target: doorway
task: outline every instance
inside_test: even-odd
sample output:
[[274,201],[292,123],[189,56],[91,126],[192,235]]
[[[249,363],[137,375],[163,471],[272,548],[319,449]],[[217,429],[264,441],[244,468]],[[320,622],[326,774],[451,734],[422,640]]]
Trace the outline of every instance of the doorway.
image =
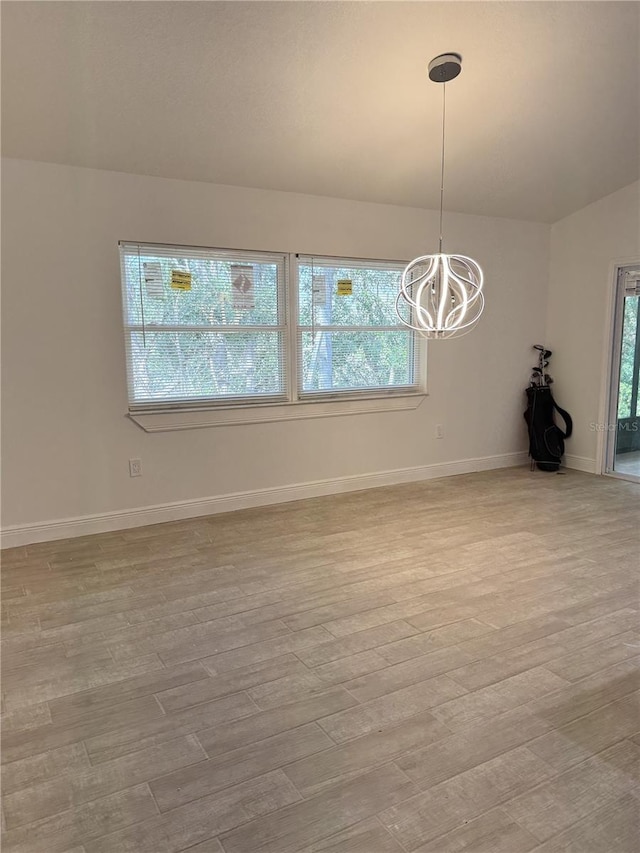
[[640,376],[640,264],[617,268],[614,319],[612,365],[609,400],[609,414],[607,426],[606,458],[605,473],[615,476],[640,482],[640,396],[639,392]]

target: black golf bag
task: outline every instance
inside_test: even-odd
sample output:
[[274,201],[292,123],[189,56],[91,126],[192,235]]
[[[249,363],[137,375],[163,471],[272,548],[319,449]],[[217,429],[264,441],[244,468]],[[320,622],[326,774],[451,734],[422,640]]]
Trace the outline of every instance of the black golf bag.
[[[572,420],[570,415],[556,404],[549,385],[529,386],[526,390],[528,404],[524,416],[528,426],[529,436],[529,454],[532,460],[540,470],[553,472],[559,469],[564,449],[564,440],[570,437],[572,430]],[[564,420],[564,432],[555,422],[555,411]]]

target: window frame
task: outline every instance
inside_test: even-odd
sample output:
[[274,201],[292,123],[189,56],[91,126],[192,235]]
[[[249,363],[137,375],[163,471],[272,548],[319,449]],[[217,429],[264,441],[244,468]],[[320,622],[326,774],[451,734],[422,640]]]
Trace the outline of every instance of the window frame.
[[[289,257],[287,253],[279,252],[251,251],[129,241],[119,241],[123,321],[126,358],[128,409],[131,414],[216,407],[222,405],[265,405],[290,401],[290,389],[288,385],[288,269]],[[138,283],[140,299],[140,323],[129,323],[129,310],[131,306],[128,297],[126,266],[127,258],[135,257],[136,248],[140,257],[140,249],[149,249],[148,254],[158,258],[174,256],[179,259],[196,260],[200,255],[205,260],[209,254],[213,260],[241,264],[247,262],[276,266],[276,292],[277,304],[275,314],[277,320],[276,324],[231,325],[213,324],[163,324],[145,323],[145,310],[141,278]],[[278,335],[281,343],[278,347],[280,369],[281,389],[272,393],[195,398],[149,399],[138,402],[134,399],[132,340],[133,334],[163,334],[172,332],[180,333],[233,335],[249,332],[265,332]]]
[[[302,354],[298,347],[299,331],[308,327],[299,324],[299,268],[308,259],[340,262],[374,268],[404,268],[404,261],[254,250],[205,247],[119,240],[123,321],[126,359],[128,417],[147,432],[164,431],[259,422],[269,422],[394,410],[416,409],[427,395],[426,378],[426,340],[417,333],[409,330],[412,352],[414,382],[407,386],[303,392],[300,379]],[[133,384],[130,349],[131,332],[139,326],[128,322],[128,297],[124,272],[125,248],[133,246],[163,250],[174,249],[178,258],[181,251],[217,252],[233,261],[278,257],[283,259],[283,280],[279,295],[283,300],[283,325],[273,326],[274,331],[282,332],[281,365],[284,393],[276,396],[254,397],[206,398],[202,400],[155,401],[136,404],[131,398]]]
[[[295,258],[289,302],[294,307],[295,321],[292,325],[293,338],[291,351],[295,364],[296,396],[294,402],[300,403],[315,402],[332,402],[355,399],[382,399],[392,396],[400,396],[426,392],[426,377],[424,368],[426,360],[426,341],[417,332],[398,326],[397,331],[406,332],[411,343],[412,374],[415,381],[409,385],[323,391],[304,391],[302,383],[298,381],[302,363],[302,348],[298,346],[299,333],[303,330],[310,331],[313,327],[300,323],[299,289],[299,269],[301,265],[309,266],[308,261],[319,261],[319,268],[331,266],[324,261],[335,261],[335,268],[345,261],[342,268],[363,269],[372,270],[378,268],[383,270],[396,269],[400,271],[406,267],[406,262],[385,259],[347,258],[342,256],[295,254]],[[335,331],[360,330],[366,333],[368,326],[348,327],[338,324],[331,327],[317,327]],[[381,331],[380,327],[371,326],[370,331]]]

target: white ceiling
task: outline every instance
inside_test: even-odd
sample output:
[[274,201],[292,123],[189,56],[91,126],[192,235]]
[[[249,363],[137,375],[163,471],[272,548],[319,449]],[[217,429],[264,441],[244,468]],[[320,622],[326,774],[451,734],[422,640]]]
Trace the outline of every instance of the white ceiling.
[[436,54],[451,50],[463,54],[463,74],[447,86],[447,170],[445,204],[447,210],[552,222],[639,178],[640,155],[640,2],[133,2],[2,2],[2,113],[3,153],[8,156],[136,173],[433,208],[439,205],[440,134],[442,87],[428,81],[425,65]]

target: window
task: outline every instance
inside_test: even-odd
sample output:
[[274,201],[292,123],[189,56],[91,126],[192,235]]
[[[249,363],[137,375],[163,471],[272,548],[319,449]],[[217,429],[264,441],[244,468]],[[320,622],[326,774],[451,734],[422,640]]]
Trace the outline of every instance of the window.
[[120,243],[130,412],[135,413],[201,408],[227,408],[241,405],[280,404],[419,393],[421,349],[413,333],[398,322],[394,308],[403,263],[292,256],[285,254],[190,248],[132,243]]
[[416,386],[417,363],[413,333],[399,324],[395,311],[395,302],[404,265],[322,258],[298,257],[298,362],[299,366],[298,391],[301,398],[368,391],[412,389]]
[[284,401],[288,400],[286,357],[285,256],[121,243],[121,249],[130,409],[197,404]]

